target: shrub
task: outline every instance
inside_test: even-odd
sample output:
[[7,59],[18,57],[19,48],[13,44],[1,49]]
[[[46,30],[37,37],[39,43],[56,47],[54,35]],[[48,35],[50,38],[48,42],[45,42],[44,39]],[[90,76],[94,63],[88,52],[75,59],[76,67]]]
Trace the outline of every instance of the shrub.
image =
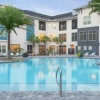
[[28,57],[28,53],[26,51],[24,54],[23,52],[23,57]]
[[79,57],[83,57],[84,55],[82,51],[81,51],[77,53],[78,58]]

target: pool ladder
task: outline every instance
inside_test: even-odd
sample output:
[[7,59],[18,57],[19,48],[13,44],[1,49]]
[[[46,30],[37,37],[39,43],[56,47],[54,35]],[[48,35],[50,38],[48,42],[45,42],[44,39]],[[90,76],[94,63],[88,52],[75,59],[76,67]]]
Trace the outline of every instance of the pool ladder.
[[[56,73],[56,81],[60,89],[60,95],[62,98],[62,69],[61,71],[60,67],[58,67]],[[58,71],[60,71],[60,83],[58,83],[58,79],[57,81],[58,75]]]

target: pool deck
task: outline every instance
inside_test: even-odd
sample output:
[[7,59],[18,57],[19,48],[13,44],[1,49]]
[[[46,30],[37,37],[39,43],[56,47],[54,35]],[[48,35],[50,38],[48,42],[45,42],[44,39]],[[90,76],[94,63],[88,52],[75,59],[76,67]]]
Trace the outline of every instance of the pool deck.
[[59,92],[0,92],[0,100],[100,100],[100,92],[83,92],[79,91],[81,92],[63,92],[63,97],[60,97]]

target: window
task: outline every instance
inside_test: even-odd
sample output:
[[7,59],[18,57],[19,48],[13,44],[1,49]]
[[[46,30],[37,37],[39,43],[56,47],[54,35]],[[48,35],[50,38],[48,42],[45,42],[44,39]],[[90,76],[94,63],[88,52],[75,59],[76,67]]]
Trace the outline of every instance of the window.
[[20,52],[20,44],[11,44],[10,47],[10,51],[15,53],[16,52]]
[[86,41],[87,39],[87,35],[85,31],[81,32],[80,32],[79,36],[80,34],[79,38],[80,36],[80,41]]
[[78,46],[78,50],[81,50],[81,46]]
[[66,21],[62,22],[59,22],[59,30],[61,31],[62,30],[66,30]]
[[91,16],[84,16],[83,21],[83,23],[84,25],[91,24]]
[[32,45],[27,45],[27,51],[28,53],[32,53]]
[[85,49],[83,50],[87,50],[87,46],[82,47]]
[[5,53],[6,51],[6,46],[3,45],[2,48],[2,52]]
[[54,24],[53,27],[53,29],[56,29],[56,24]]
[[72,33],[72,41],[77,41],[77,33]]
[[39,30],[46,30],[46,22],[40,21],[39,22]]
[[89,30],[89,40],[91,41],[95,41],[96,39],[96,31],[95,30],[91,30],[90,32]]
[[51,29],[51,24],[49,24],[49,29]]
[[64,42],[66,42],[66,34],[59,34],[59,39]]
[[6,53],[6,45],[0,45],[0,53]]
[[77,29],[77,18],[76,20],[72,20],[72,29]]
[[92,50],[92,46],[89,46],[89,50]]
[[7,37],[7,35],[5,31],[1,34],[0,33],[0,37]]

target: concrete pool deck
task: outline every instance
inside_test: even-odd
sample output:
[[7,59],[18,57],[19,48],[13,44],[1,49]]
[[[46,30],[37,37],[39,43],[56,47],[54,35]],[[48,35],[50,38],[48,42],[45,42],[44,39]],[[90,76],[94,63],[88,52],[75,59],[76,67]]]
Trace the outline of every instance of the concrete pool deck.
[[63,97],[60,97],[59,92],[0,92],[0,100],[100,100],[100,92],[83,92],[79,91],[81,92],[63,92]]

